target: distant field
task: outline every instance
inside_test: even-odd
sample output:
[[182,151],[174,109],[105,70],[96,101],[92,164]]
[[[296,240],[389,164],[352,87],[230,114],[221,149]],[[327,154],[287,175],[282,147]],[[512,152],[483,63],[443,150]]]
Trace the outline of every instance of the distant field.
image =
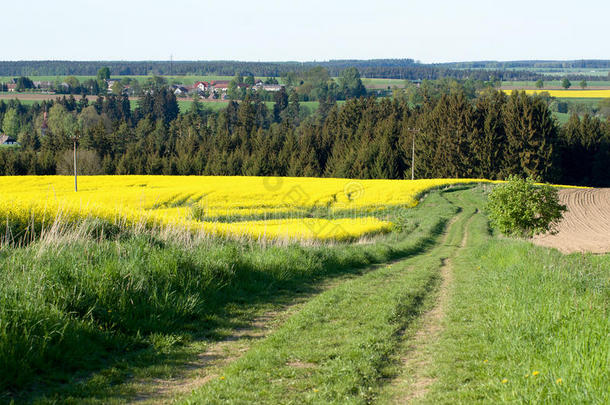
[[[0,93],[0,100],[7,102],[14,99],[18,99],[22,105],[32,105],[35,103],[40,103],[44,100],[53,100],[64,95],[46,94]],[[222,101],[200,101],[204,108],[214,111],[218,111],[228,106],[230,100],[224,100]],[[319,101],[305,101],[300,103],[301,109],[307,110],[308,114],[315,112],[319,106]],[[188,112],[192,104],[192,99],[178,99],[178,104],[181,112]],[[136,109],[139,98],[135,97],[130,97],[130,102],[132,110]],[[269,101],[265,103],[270,110],[273,110],[274,102]],[[98,96],[88,96],[90,102],[94,101]],[[345,102],[343,101],[337,101],[339,105]],[[80,96],[75,96],[76,100],[80,99]]]
[[[610,69],[594,69],[572,68],[529,68],[519,67],[517,68],[506,68],[503,70],[516,71],[529,71],[542,74],[554,76],[564,76],[568,74],[573,75],[597,76],[602,77],[608,77]],[[475,68],[474,70],[499,70],[496,68]],[[467,69],[466,67],[461,69]]]
[[574,104],[580,104],[593,105],[597,106],[598,104],[602,99],[596,98],[568,98],[558,97],[557,100],[561,101],[565,101]]
[[565,113],[553,112],[553,116],[556,117],[558,122],[562,124],[564,124],[568,122],[571,114],[569,113]]
[[[502,81],[502,88],[527,88],[536,89],[536,81]],[[595,81],[588,81],[587,84],[588,84],[587,88],[589,89],[606,88],[610,87],[610,80],[597,80]],[[551,80],[549,81],[544,81],[544,89],[562,89],[561,80]],[[571,88],[580,88],[577,82],[573,81]]]
[[[600,90],[561,90],[539,89],[534,90],[532,89],[524,89],[527,95],[531,95],[543,92],[547,92],[551,97],[562,98],[567,98],[571,99],[575,98],[580,99],[595,99],[610,98],[610,89]],[[503,89],[504,92],[508,93],[512,90]]]
[[377,89],[387,89],[387,87],[394,87],[405,88],[406,81],[402,79],[396,79],[374,78],[361,78],[362,82],[366,88]]
[[[220,81],[231,80],[234,76],[202,75],[163,76],[170,84],[174,82],[186,85],[191,85],[199,81]],[[365,87],[373,89],[384,89],[395,86],[401,88],[405,87],[406,80],[400,79],[369,78],[363,78],[362,81]],[[49,81],[54,82],[57,80],[64,80],[66,76],[27,76],[34,81]],[[133,75],[118,76],[114,75],[110,78],[117,80],[124,78],[136,79],[141,83],[153,76]],[[75,76],[81,83],[90,79],[95,79],[95,76],[88,76],[77,75]],[[17,76],[0,76],[0,82],[7,82]],[[275,77],[280,84],[284,84],[282,77]],[[269,77],[255,77],[256,80],[265,80]],[[334,79],[337,80],[336,76]]]

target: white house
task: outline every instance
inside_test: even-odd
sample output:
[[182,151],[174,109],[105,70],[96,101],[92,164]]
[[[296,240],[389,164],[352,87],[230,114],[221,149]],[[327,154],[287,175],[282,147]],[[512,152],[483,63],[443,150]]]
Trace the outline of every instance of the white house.
[[172,86],[174,89],[174,94],[177,95],[184,95],[188,94],[188,90],[186,87],[180,86]]
[[8,135],[2,134],[0,136],[0,145],[16,145],[18,141]]
[[210,86],[210,83],[205,81],[199,81],[194,84],[194,88],[197,89],[202,92],[208,90]]
[[263,85],[262,88],[263,90],[272,92],[276,92],[281,90],[283,86],[278,84],[265,84],[267,85]]

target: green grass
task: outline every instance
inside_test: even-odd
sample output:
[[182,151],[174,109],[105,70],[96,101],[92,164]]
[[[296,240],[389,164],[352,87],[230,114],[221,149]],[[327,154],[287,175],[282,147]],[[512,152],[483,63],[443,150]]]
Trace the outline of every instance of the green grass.
[[568,122],[571,115],[570,113],[565,113],[553,112],[553,116],[557,118],[557,120],[560,124],[564,124]]
[[421,313],[423,300],[438,284],[441,259],[448,256],[462,237],[466,220],[473,210],[464,211],[459,222],[452,226],[446,244],[420,255],[374,270],[321,294],[310,301],[278,331],[269,338],[254,347],[243,357],[227,368],[222,375],[186,399],[186,403],[308,403],[341,404],[370,402],[386,375],[387,359],[395,350],[399,340],[398,335]]
[[[255,317],[304,295],[309,299],[270,336],[253,344],[243,356],[219,371],[218,376],[182,400],[186,403],[391,403],[405,394],[388,382],[406,372],[400,361],[420,325],[420,315],[436,302],[442,259],[451,258],[453,277],[439,339],[428,342],[419,355],[431,359],[420,372],[434,381],[420,403],[609,403],[609,329],[608,316],[610,255],[566,255],[522,241],[492,236],[484,210],[484,187],[461,187],[431,192],[417,208],[389,212],[401,231],[378,237],[366,244],[264,246],[254,243],[217,240],[180,241],[157,234],[119,234],[106,238],[68,233],[21,247],[0,247],[0,400],[49,403],[122,403],[149,389],[149,382],[183,375],[189,364],[213,342],[248,324]],[[317,288],[331,279],[339,282],[322,292]],[[441,244],[441,232],[457,214]],[[466,248],[459,247],[467,234]]]
[[[8,389],[26,396],[21,390],[35,382],[41,387],[50,387],[32,395],[48,398],[87,398],[100,396],[103,403],[115,394],[117,384],[139,374],[172,373],[176,370],[154,367],[160,360],[196,354],[183,347],[196,336],[214,336],[216,329],[232,323],[229,307],[250,308],[257,302],[272,302],[282,295],[302,291],[325,277],[357,270],[366,266],[417,253],[428,246],[452,212],[451,206],[434,192],[419,208],[406,210],[402,220],[413,224],[409,232],[387,235],[368,245],[270,246],[215,240],[205,240],[194,246],[187,246],[151,235],[122,236],[109,240],[67,236],[54,238],[49,242],[35,242],[24,248],[5,247],[0,250],[0,356],[0,391]],[[92,370],[100,370],[91,378],[83,377]],[[68,383],[67,388],[56,389],[62,383]]]
[[[30,106],[36,103],[40,104],[42,100],[27,100],[19,99],[20,104]],[[6,99],[2,99],[0,101],[4,101],[6,103],[10,100]]]
[[455,283],[445,331],[439,344],[434,347],[434,373],[438,380],[423,403],[608,403],[610,399],[608,388],[610,352],[608,315],[610,255],[600,256],[575,254],[563,255],[557,251],[534,246],[524,241],[485,237],[486,219],[480,214],[475,225],[483,231],[474,233],[477,246],[458,259],[455,269]]
[[367,87],[384,88],[391,87],[391,88],[395,86],[399,88],[404,88],[407,80],[401,79],[396,79],[374,78],[362,78],[362,83]]

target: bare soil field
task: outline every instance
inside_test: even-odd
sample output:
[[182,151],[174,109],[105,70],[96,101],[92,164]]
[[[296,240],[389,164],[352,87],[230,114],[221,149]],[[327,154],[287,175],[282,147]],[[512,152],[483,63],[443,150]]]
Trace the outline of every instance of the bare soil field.
[[568,211],[564,213],[564,217],[557,229],[558,233],[554,235],[547,234],[534,237],[533,242],[539,245],[556,248],[565,253],[581,252],[604,253],[610,252],[610,187],[601,189],[566,189],[559,192],[561,202],[567,206]]

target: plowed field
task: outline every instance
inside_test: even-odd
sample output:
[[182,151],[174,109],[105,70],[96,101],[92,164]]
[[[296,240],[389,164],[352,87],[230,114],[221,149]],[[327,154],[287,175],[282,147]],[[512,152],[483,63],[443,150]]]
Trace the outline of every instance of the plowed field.
[[558,227],[559,232],[555,235],[544,235],[533,238],[535,243],[544,246],[556,248],[565,253],[580,252],[605,253],[610,252],[610,188],[603,189],[572,189],[560,191],[560,199],[563,204],[567,205],[568,211],[564,213],[564,217]]

